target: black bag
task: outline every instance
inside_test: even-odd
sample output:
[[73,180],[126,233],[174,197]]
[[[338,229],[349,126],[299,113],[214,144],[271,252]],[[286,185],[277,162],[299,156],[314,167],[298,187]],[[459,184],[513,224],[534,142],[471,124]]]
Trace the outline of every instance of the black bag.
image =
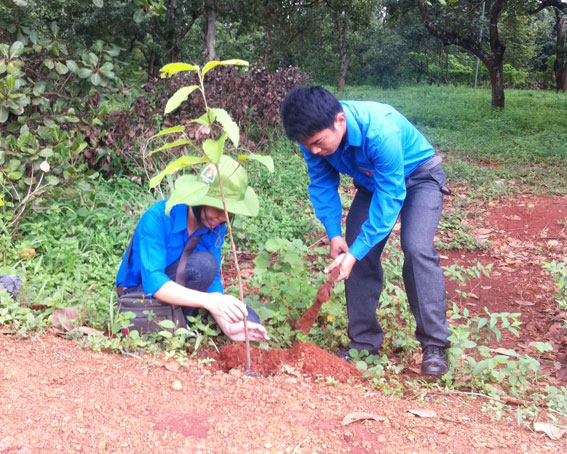
[[[181,327],[186,328],[187,323],[181,307],[163,302],[141,292],[127,292],[125,287],[117,287],[118,299],[118,309],[120,313],[127,312],[131,312],[135,314],[135,318],[130,320],[133,325],[127,329],[137,330],[141,334],[145,332],[156,332],[162,330],[158,323],[164,320],[171,320],[175,326],[174,330]],[[194,250],[201,239],[201,235],[191,237],[185,247],[180,258],[176,274],[176,282],[184,286],[185,273],[184,271],[188,258]],[[133,243],[133,237],[129,245],[126,263],[126,268],[129,264]]]
[[135,314],[134,318],[130,320],[131,326],[127,329],[137,330],[140,334],[150,332],[156,332],[163,329],[157,324],[161,321],[166,320],[172,320],[176,329],[181,327],[186,328],[186,319],[180,306],[171,305],[138,292],[130,292],[132,293],[121,294],[118,299],[119,312],[131,312]]

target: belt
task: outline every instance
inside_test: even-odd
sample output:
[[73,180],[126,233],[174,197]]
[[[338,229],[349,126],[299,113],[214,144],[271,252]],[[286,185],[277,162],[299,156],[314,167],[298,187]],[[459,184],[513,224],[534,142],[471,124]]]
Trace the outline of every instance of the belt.
[[413,176],[418,174],[429,170],[438,165],[442,162],[442,160],[441,156],[435,155],[431,158],[431,159],[427,161],[414,170],[411,175]]
[[[431,159],[427,161],[412,172],[411,176],[416,176],[424,172],[428,171],[438,165],[442,162],[441,156],[435,155]],[[446,186],[441,186],[440,189],[441,192],[446,195],[452,195],[451,189]]]

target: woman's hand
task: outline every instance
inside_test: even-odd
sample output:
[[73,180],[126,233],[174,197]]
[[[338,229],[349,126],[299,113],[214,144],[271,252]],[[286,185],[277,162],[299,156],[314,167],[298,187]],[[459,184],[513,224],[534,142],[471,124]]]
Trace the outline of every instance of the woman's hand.
[[[230,323],[223,319],[216,319],[217,323],[227,337],[233,341],[238,342],[242,342],[245,340],[244,321],[240,321],[235,323]],[[258,323],[247,321],[248,335],[250,341],[265,341],[270,340],[264,327]]]
[[205,307],[212,315],[219,324],[219,318],[229,323],[236,323],[242,321],[248,314],[246,305],[244,304],[238,299],[230,295],[218,293],[210,293],[211,300],[210,303]]

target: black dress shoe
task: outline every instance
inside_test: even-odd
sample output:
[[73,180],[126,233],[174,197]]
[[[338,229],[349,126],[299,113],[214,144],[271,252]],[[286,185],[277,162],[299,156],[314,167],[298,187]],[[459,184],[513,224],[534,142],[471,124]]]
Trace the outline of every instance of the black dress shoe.
[[448,359],[445,349],[437,346],[430,345],[423,348],[423,355],[421,369],[422,373],[424,374],[438,377],[443,375],[449,371]]

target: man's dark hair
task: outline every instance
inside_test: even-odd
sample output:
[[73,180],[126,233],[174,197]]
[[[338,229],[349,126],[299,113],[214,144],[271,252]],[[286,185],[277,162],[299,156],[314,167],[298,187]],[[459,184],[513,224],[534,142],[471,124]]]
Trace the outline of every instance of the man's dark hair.
[[282,104],[280,113],[282,121],[286,134],[290,140],[300,142],[312,137],[317,133],[328,128],[334,129],[334,124],[337,113],[343,112],[342,106],[334,95],[325,89],[319,86],[312,87],[298,86],[289,91]]

